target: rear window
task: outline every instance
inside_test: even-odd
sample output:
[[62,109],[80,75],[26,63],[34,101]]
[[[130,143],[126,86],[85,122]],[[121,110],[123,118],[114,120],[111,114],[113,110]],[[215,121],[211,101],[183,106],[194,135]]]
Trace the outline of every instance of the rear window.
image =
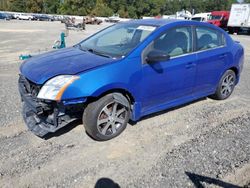
[[206,27],[197,27],[196,30],[197,41],[196,45],[196,49],[197,51],[202,50],[204,50],[216,48],[222,46],[226,45],[225,44],[224,34],[221,32],[214,29],[213,29]]

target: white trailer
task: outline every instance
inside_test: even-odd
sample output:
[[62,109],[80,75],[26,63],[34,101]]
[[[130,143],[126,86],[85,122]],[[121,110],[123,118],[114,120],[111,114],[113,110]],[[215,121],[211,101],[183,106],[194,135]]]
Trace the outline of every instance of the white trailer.
[[228,23],[228,29],[229,33],[237,33],[241,30],[248,30],[246,31],[250,32],[250,4],[232,4],[230,15]]

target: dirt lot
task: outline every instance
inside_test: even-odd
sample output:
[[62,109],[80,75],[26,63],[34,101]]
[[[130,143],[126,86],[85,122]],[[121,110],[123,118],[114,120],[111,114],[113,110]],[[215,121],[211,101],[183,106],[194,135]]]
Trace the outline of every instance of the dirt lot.
[[[145,117],[134,125],[128,127],[122,135],[108,142],[96,142],[86,135],[81,122],[74,122],[45,140],[36,137],[27,131],[20,115],[21,104],[17,89],[18,68],[20,64],[18,55],[28,53],[34,54],[49,50],[64,28],[62,23],[15,21],[0,21],[0,144],[0,187],[95,187],[101,187],[105,184],[111,187],[159,187],[238,187],[250,184],[250,67],[250,36],[242,35],[232,37],[244,44],[246,55],[245,64],[240,83],[231,97],[225,101],[217,101],[207,98],[170,110]],[[66,40],[69,46],[74,44],[89,35],[108,25],[104,24],[100,26],[87,25],[87,30],[82,32],[72,31]]]

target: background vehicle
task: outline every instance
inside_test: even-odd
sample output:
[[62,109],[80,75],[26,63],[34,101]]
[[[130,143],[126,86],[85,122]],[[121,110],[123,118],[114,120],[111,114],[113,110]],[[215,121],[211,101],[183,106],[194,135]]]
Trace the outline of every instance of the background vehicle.
[[61,23],[66,23],[70,21],[72,19],[68,16],[62,16],[61,21],[60,19]]
[[93,16],[86,16],[88,17],[84,17],[84,20],[85,24],[97,24],[98,25],[102,23],[102,20],[99,19]]
[[107,18],[105,21],[107,22],[116,23],[120,21],[121,19],[119,14],[116,14],[112,15],[112,16]]
[[72,18],[65,19],[65,25],[66,29],[71,30],[85,30],[85,23],[83,18],[81,21],[82,22],[76,22],[76,20],[73,16]]
[[31,15],[25,14],[22,14],[18,15],[17,19],[22,20],[32,20],[35,18]]
[[6,12],[8,13],[4,13],[11,19],[15,19],[14,16],[14,14],[12,13]]
[[28,128],[35,134],[41,137],[50,132],[54,132],[76,118],[81,118],[88,134],[97,140],[109,140],[119,135],[126,127],[129,119],[136,121],[144,116],[207,96],[211,96],[216,99],[221,100],[228,98],[232,93],[235,86],[239,81],[240,74],[242,70],[244,50],[240,44],[232,40],[230,36],[223,30],[210,24],[198,22],[181,20],[148,19],[146,20],[137,20],[124,23],[119,23],[107,28],[88,38],[73,47],[44,54],[30,59],[23,63],[20,68],[19,90],[23,101],[23,118]]
[[208,23],[209,23],[222,28],[225,29],[227,29],[227,25],[230,13],[229,11],[215,11],[211,12],[211,15],[208,21]]
[[14,19],[18,19],[21,14],[22,13],[14,13],[13,15]]
[[249,32],[250,32],[250,4],[232,4],[230,15],[228,23],[228,29],[229,33],[238,33],[241,29],[246,30]]
[[196,21],[203,22],[207,22],[211,15],[211,13],[197,13],[199,14],[194,14],[196,15],[192,16],[191,20]]
[[0,11],[0,19],[9,20],[10,20],[10,16],[8,14],[4,13],[1,13]]
[[43,14],[33,14],[34,19],[33,17],[33,19],[39,21],[54,21],[54,18],[50,16]]
[[193,17],[192,16],[191,12],[190,12],[186,10],[184,10],[176,12],[176,19],[182,19],[189,20]]
[[57,21],[62,21],[63,20],[63,16],[59,15],[53,15],[53,16],[56,22]]
[[180,10],[182,11],[177,11],[175,14],[171,15],[163,15],[162,18],[165,19],[174,19],[187,20],[191,20],[192,16],[191,12],[190,12],[186,10]]

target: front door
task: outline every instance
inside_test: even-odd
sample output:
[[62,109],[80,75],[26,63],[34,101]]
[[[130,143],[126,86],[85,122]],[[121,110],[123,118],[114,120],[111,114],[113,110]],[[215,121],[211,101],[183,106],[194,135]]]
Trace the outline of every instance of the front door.
[[[143,99],[142,103],[143,111],[146,111],[159,105],[166,104],[170,102],[192,94],[195,79],[196,67],[196,54],[193,54],[192,33],[192,28],[189,26],[184,26],[182,27],[174,28],[166,31],[166,32],[152,42],[144,51],[142,55],[143,63],[142,67],[143,69],[143,89],[142,91]],[[165,61],[159,62],[147,62],[147,54],[152,50],[162,51],[169,55],[170,59]]]

